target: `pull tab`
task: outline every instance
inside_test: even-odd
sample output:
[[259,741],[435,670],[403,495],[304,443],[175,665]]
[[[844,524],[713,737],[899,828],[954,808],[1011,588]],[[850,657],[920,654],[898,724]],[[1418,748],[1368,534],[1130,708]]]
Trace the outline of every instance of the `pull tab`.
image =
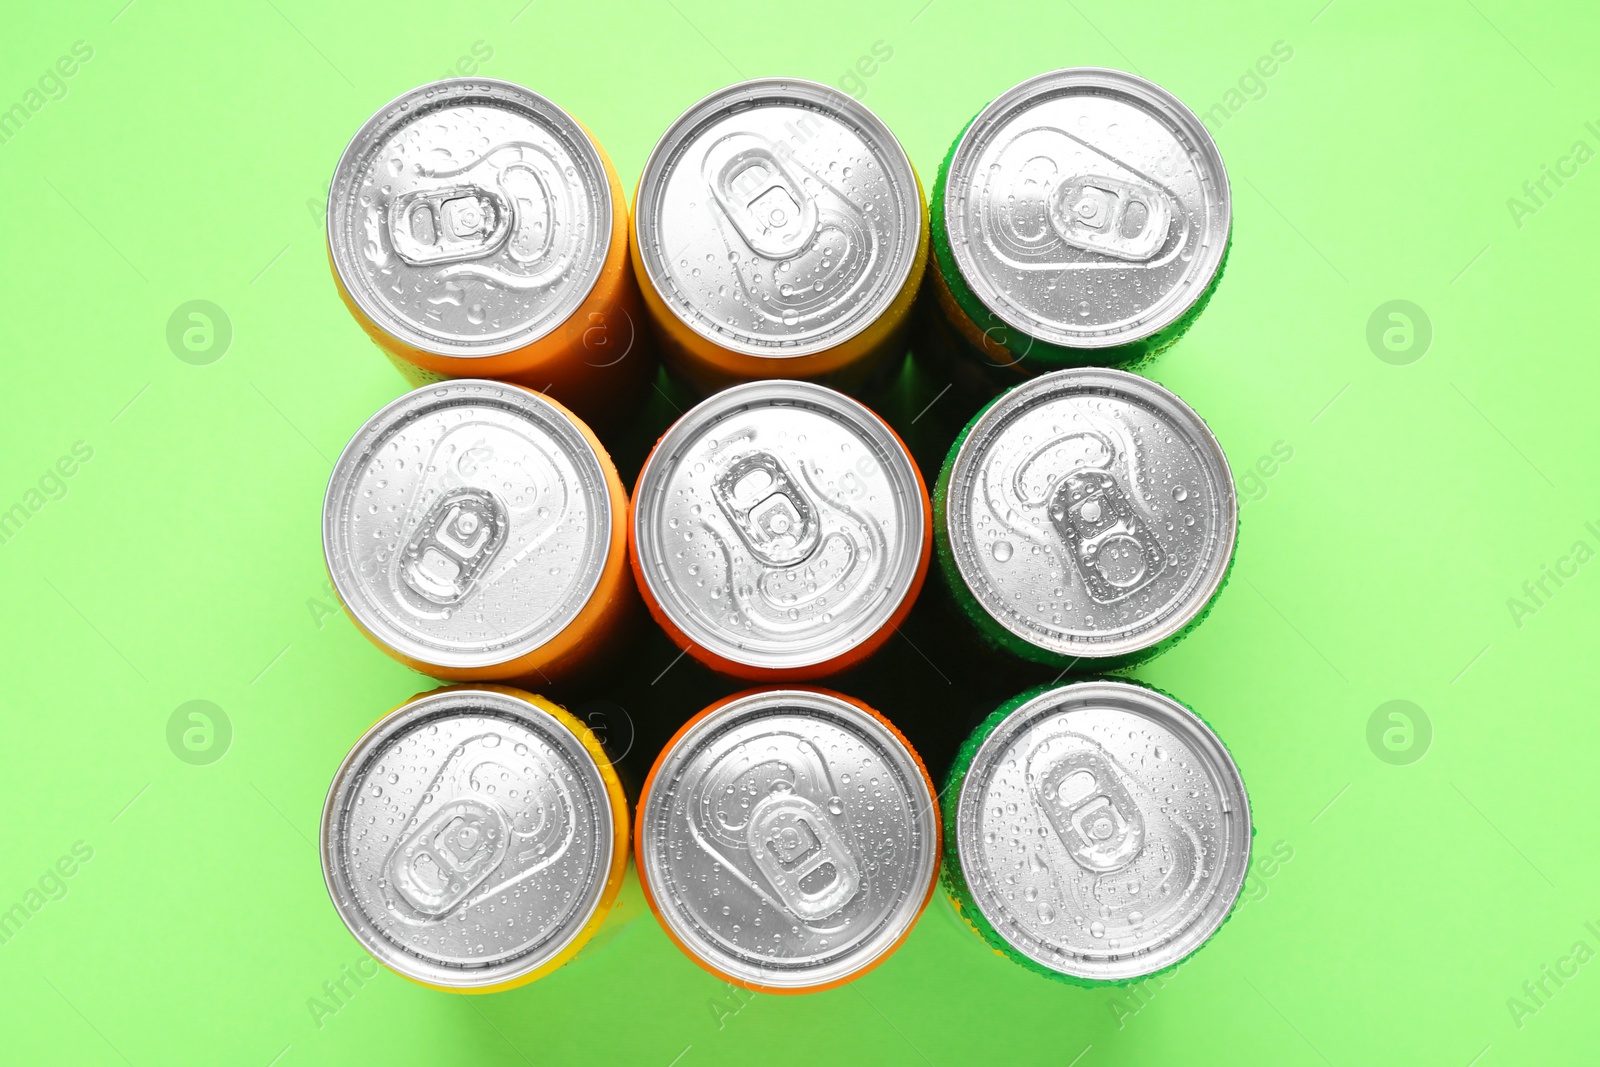
[[1128,597],[1154,580],[1166,566],[1166,556],[1154,534],[1108,471],[1094,468],[1074,470],[1059,483],[1049,509],[1049,519],[1074,560],[1090,598],[1106,605]]
[[399,557],[400,574],[408,587],[431,604],[441,606],[453,605],[463,600],[506,540],[508,521],[506,510],[494,496],[483,489],[463,487],[443,494],[428,511]]
[[1145,821],[1140,808],[1107,755],[1096,746],[1075,748],[1034,776],[1033,796],[1076,863],[1098,875],[1124,868],[1137,857],[1144,843]]
[[443,916],[457,906],[488,878],[506,855],[509,835],[505,817],[498,809],[478,799],[465,799],[446,804],[392,851],[385,874],[397,895],[418,913],[432,920]]
[[759,801],[746,827],[746,841],[754,862],[784,906],[801,921],[813,922],[834,914],[856,895],[861,883],[859,866],[829,817],[811,799],[789,792],[774,792]]
[[512,228],[513,212],[511,202],[499,191],[472,185],[463,185],[439,190],[417,190],[395,198],[389,206],[387,217],[390,240],[397,255],[411,266],[425,266],[481,258],[493,253],[504,243]]
[[750,248],[765,259],[785,260],[809,248],[818,229],[818,209],[814,200],[768,140],[751,134],[735,134],[716,143],[706,153],[703,174],[717,203]]
[[816,548],[820,533],[820,525],[815,507],[779,459],[769,452],[756,452],[735,460],[712,484],[713,494],[719,506],[757,558],[769,566],[780,567],[794,565],[806,559]]
[[1107,177],[1086,175],[1064,179],[1057,187],[1049,203],[1050,220],[1058,235],[1068,244],[1081,249],[1132,262],[1143,262],[1154,258],[1166,241],[1175,214],[1172,199],[1162,190],[1151,185]]

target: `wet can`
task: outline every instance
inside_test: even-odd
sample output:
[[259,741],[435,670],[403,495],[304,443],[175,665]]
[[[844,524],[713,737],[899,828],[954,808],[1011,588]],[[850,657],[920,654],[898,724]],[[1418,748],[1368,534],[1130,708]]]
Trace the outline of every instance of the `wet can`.
[[803,680],[834,673],[865,659],[895,632],[922,588],[932,550],[931,509],[920,473],[901,441],[883,420],[857,401],[820,384],[791,381],[761,381],[728,388],[691,409],[662,436],[642,468],[632,500],[630,556],[638,587],[653,617],[682,649],[717,671],[752,680]]
[[634,854],[647,900],[671,938],[702,968],[743,988],[770,993],[810,993],[846,983],[878,965],[902,943],[933,892],[940,848],[939,810],[932,785],[918,757],[895,728],[871,708],[838,694],[811,689],[767,689],[740,694],[712,705],[689,721],[659,755],[641,794]]
[[940,564],[956,604],[990,644],[1031,661],[1065,669],[1109,670],[1146,659],[1170,647],[1203,618],[1224,584],[1232,562],[1238,526],[1238,504],[1229,467],[1220,445],[1201,417],[1170,391],[1138,375],[1108,368],[1081,368],[1044,374],[1004,393],[982,410],[958,437],[945,461],[934,495],[935,533]]
[[553,971],[581,949],[610,913],[625,873],[630,817],[624,792],[600,744],[583,723],[543,697],[500,686],[459,686],[419,695],[384,717],[356,743],[334,777],[323,812],[320,849],[326,885],[340,918],[373,959],[410,980],[449,992],[486,993],[517,987]]
[[550,394],[591,420],[615,418],[642,397],[654,375],[654,354],[634,336],[645,328],[627,250],[628,210],[619,178],[604,152],[586,130],[556,104],[521,86],[489,78],[443,80],[411,90],[382,108],[357,131],[338,164],[330,187],[327,229],[329,255],[339,292],[356,320],[414,384],[459,377],[506,379]]
[[1073,68],[1036,76],[1005,92],[976,116],[954,143],[939,172],[930,204],[938,306],[970,355],[997,382],[1079,365],[1126,365],[1154,355],[1175,341],[1202,311],[1220,279],[1231,239],[1231,197],[1226,169],[1212,137],[1192,111],[1164,89],[1132,74],[1099,68]]
[[669,127],[645,164],[637,192],[631,240],[636,272],[664,359],[672,369],[706,392],[739,381],[769,378],[820,380],[854,390],[906,348],[910,314],[927,262],[927,221],[921,186],[908,157],[890,130],[855,98],[827,86],[797,79],[758,79],[734,85],[700,100]]
[[386,405],[358,430],[335,464],[324,502],[322,528],[324,553],[334,589],[356,625],[382,650],[421,673],[456,681],[527,679],[540,684],[570,676],[620,636],[636,607],[626,556],[627,495],[601,443],[580,419],[543,394],[508,383],[463,378],[421,387]]
[[1175,966],[1209,939],[1232,912],[1247,873],[1253,829],[1245,787],[1230,754],[1212,730],[1188,708],[1161,692],[1123,681],[1099,679],[1031,690],[1002,705],[961,747],[942,795],[946,841],[943,883],[959,914],[993,949],[1041,975],[1081,984],[1129,982]]

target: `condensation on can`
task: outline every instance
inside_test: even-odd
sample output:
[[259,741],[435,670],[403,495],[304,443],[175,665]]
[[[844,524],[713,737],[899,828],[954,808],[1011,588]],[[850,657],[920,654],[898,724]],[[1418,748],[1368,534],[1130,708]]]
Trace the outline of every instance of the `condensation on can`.
[[768,689],[739,694],[708,707],[684,726],[659,755],[641,794],[635,839],[636,862],[647,900],[672,940],[701,967],[727,981],[760,993],[802,993],[823,990],[853,980],[884,961],[903,941],[931,897],[937,875],[941,836],[937,800],[923,764],[897,730],[875,710],[840,694],[814,689]]
[[1120,680],[1096,679],[1059,686],[1042,686],[1008,701],[975,730],[958,753],[942,794],[945,833],[944,888],[961,917],[996,951],[1041,975],[1078,984],[1127,983],[1175,967],[1213,936],[1233,911],[1248,869],[1253,829],[1247,792],[1230,753],[1207,724],[1182,704],[1158,690]]
[[1132,74],[1098,68],[1073,68],[1036,76],[1007,91],[980,112],[954,142],[936,179],[931,206],[935,293],[939,309],[996,385],[1049,370],[1082,365],[1128,365],[1155,355],[1180,337],[1208,302],[1221,276],[1231,238],[1231,197],[1226,169],[1212,138],[1196,115],[1164,89]]
[[489,993],[521,986],[557,969],[585,946],[611,913],[626,871],[630,835],[627,799],[606,753],[586,724],[543,697],[504,686],[453,686],[416,696],[381,719],[352,747],[332,781],[323,811],[319,846],[325,882],[338,916],[374,960],[412,981],[451,993]]
[[356,433],[335,464],[324,501],[322,543],[333,587],[354,622],[380,649],[419,672],[454,681],[521,680],[538,685],[573,675],[614,643],[637,608],[627,561],[625,491],[604,447],[584,423],[551,398],[514,384],[460,378],[419,388],[384,407]]
[[620,180],[607,156],[587,130],[551,101],[511,82],[476,78],[447,80],[412,89],[378,111],[355,135],[339,161],[330,189],[327,231],[329,258],[340,295],[360,325],[414,385],[458,377],[503,379],[548,393],[595,422],[613,422],[633,408],[648,389],[656,366],[627,249],[628,211]]
[[1163,652],[1200,622],[1224,585],[1233,559],[1238,523],[1237,499],[1226,457],[1206,423],[1176,395],[1143,377],[1110,368],[1080,368],[1044,374],[1003,394],[981,411],[956,440],[947,457],[934,492],[936,546],[942,571],[959,607],[991,644],[1030,660],[1066,669],[1103,670],[1126,666]]
[[790,381],[760,381],[732,387],[706,400],[678,420],[659,441],[642,468],[632,500],[630,555],[638,587],[651,614],[681,648],[715,670],[753,680],[806,680],[834,673],[863,660],[887,640],[909,611],[922,586],[932,551],[932,511],[920,473],[897,434],[864,405],[820,384]]
[[905,351],[911,312],[927,263],[927,216],[920,183],[905,151],[880,119],[852,97],[827,86],[798,79],[759,79],[733,85],[698,102],[671,125],[653,151],[639,180],[631,238],[635,270],[668,366],[704,391],[761,377],[818,380],[848,390],[865,386],[874,372]]

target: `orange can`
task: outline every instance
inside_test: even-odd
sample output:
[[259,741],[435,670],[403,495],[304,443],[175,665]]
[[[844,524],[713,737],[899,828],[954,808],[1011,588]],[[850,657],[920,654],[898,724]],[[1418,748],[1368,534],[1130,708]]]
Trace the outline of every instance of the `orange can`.
[[364,124],[343,153],[330,186],[327,239],[332,272],[342,298],[356,320],[414,385],[458,377],[505,379],[548,393],[594,421],[612,421],[643,397],[654,374],[654,352],[641,339],[642,313],[627,249],[628,211],[620,180],[606,154],[582,126],[549,100],[513,83],[477,78],[444,80],[417,88],[389,103]]
[[625,793],[600,742],[583,722],[541,696],[504,686],[452,686],[416,696],[381,719],[356,743],[335,775],[325,803],[319,844],[325,881],[337,914],[376,962],[419,984],[454,993],[489,993],[522,986],[558,968],[582,949],[611,915],[626,873],[630,827]]
[[724,980],[763,993],[813,993],[849,982],[881,964],[902,944],[931,897],[941,854],[940,815],[932,783],[918,755],[887,719],[860,701],[822,689],[759,689],[716,702],[689,721],[659,755],[640,796],[634,854],[646,900],[673,941],[698,965]]
[[810,680],[834,673],[861,662],[890,638],[909,612],[922,586],[932,552],[932,511],[921,475],[899,437],[872,411],[844,394],[813,382],[757,381],[726,389],[693,408],[664,433],[642,468],[632,500],[630,555],[638,587],[653,617],[683,650],[717,671],[756,681]]
[[463,378],[418,388],[379,410],[354,436],[335,464],[323,506],[323,545],[333,587],[356,625],[382,650],[421,673],[455,681],[524,680],[541,684],[574,674],[619,639],[637,608],[626,552],[627,497],[613,463],[592,431],[566,408],[542,394],[508,383]]
[[827,86],[797,79],[760,79],[737,84],[704,98],[672,124],[647,160],[636,194],[631,254],[662,355],[675,372],[706,392],[732,383],[767,378],[814,380],[852,391],[868,384],[874,371],[906,351],[911,312],[928,256],[928,221],[921,185],[906,153],[882,121],[854,98]]

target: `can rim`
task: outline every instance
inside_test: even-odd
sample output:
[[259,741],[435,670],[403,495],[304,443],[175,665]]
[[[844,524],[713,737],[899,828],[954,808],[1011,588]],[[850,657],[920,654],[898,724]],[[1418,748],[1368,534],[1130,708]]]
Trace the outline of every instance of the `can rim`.
[[[1203,945],[1228,919],[1242,890],[1252,848],[1253,818],[1247,791],[1234,758],[1216,733],[1200,716],[1173,697],[1147,686],[1109,678],[1100,678],[1037,690],[993,725],[973,753],[960,784],[953,830],[954,855],[947,858],[957,864],[968,896],[992,932],[1024,958],[1045,969],[1075,979],[1116,982],[1144,977],[1176,964]],[[1077,706],[1102,706],[1152,720],[1180,737],[1197,758],[1204,759],[1224,805],[1224,811],[1242,815],[1241,846],[1226,858],[1230,867],[1204,905],[1158,947],[1135,956],[1112,953],[1093,966],[1066,967],[1064,958],[1050,959],[1010,935],[991,916],[1006,910],[985,884],[966,875],[967,845],[979,831],[976,820],[984,798],[980,795],[996,761],[1005,755],[1014,737],[1045,717],[1056,714],[1069,702]]]
[[[936,889],[943,859],[944,830],[938,792],[919,754],[906,738],[882,713],[861,701],[829,689],[810,686],[768,686],[733,694],[709,705],[681,726],[662,748],[650,770],[639,795],[632,850],[646,902],[668,936],[694,963],[713,975],[756,993],[799,994],[824,991],[847,983],[876,968],[897,951],[913,929]],[[660,797],[656,785],[670,756],[706,733],[726,728],[723,722],[753,709],[758,713],[769,707],[778,710],[807,699],[816,702],[811,711],[828,710],[877,734],[879,753],[905,758],[913,772],[905,776],[908,782],[919,781],[926,792],[926,809],[932,832],[923,892],[907,896],[907,902],[915,901],[892,937],[881,938],[874,952],[856,966],[843,968],[818,980],[775,983],[762,981],[727,965],[727,959],[695,950],[683,926],[673,921],[678,912],[662,904],[666,899],[646,849],[647,805]]]
[[[951,562],[977,605],[999,627],[1028,644],[1062,656],[1100,660],[1127,655],[1152,648],[1183,630],[1206,606],[1223,586],[1237,542],[1238,506],[1230,465],[1218,439],[1203,418],[1176,394],[1148,378],[1113,368],[1084,367],[1063,369],[1038,376],[1006,392],[984,408],[962,434],[949,461],[949,474],[945,492],[943,531]],[[1217,468],[1218,546],[1207,563],[1209,572],[1204,581],[1194,586],[1183,607],[1171,609],[1160,626],[1138,628],[1116,640],[1044,640],[1044,635],[1017,625],[1013,619],[996,614],[967,564],[972,552],[970,532],[957,521],[969,508],[966,492],[953,493],[994,435],[1035,401],[1046,400],[1058,392],[1069,395],[1088,391],[1128,395],[1152,405],[1174,430],[1186,431],[1192,442]]]
[[[1226,167],[1213,137],[1193,111],[1166,88],[1140,76],[1112,68],[1087,66],[1057,69],[1027,78],[991,101],[965,128],[952,149],[945,170],[941,205],[950,253],[966,287],[992,315],[1024,336],[1069,349],[1091,350],[1116,348],[1154,336],[1175,323],[1206,293],[1225,259],[1232,219],[1231,186]],[[977,268],[968,242],[955,239],[957,231],[965,232],[965,218],[954,209],[957,191],[964,183],[961,178],[973,154],[981,150],[989,133],[1022,108],[1045,96],[1075,89],[1097,90],[1131,97],[1177,134],[1186,135],[1208,168],[1217,191],[1217,207],[1224,221],[1220,234],[1207,250],[1202,264],[1204,284],[1194,284],[1187,300],[1171,301],[1163,313],[1127,329],[1082,335],[1039,320],[1027,321],[1010,302],[997,299],[996,289]]]
[[[932,509],[920,471],[903,442],[879,415],[855,399],[818,383],[781,379],[767,379],[731,386],[699,403],[673,423],[652,449],[640,471],[631,499],[629,547],[641,593],[652,611],[671,624],[667,628],[700,659],[709,656],[722,663],[762,671],[791,671],[826,665],[873,641],[913,599],[925,578],[931,552],[930,535]],[[666,485],[652,491],[652,483],[661,482],[676,470],[682,449],[701,439],[710,425],[746,409],[777,404],[814,410],[843,420],[882,455],[903,464],[903,497],[915,505],[915,515],[907,515],[907,545],[915,544],[914,552],[908,552],[875,618],[857,623],[847,645],[836,640],[809,655],[791,652],[758,656],[719,629],[712,631],[698,613],[686,613],[660,570],[661,548],[655,508]]]
[[[370,726],[344,756],[330,783],[319,824],[319,854],[325,887],[335,911],[349,932],[376,960],[406,979],[442,989],[464,992],[489,992],[527,982],[568,959],[593,934],[594,920],[615,896],[628,851],[618,847],[619,812],[624,836],[627,832],[627,806],[619,803],[622,788],[608,779],[589,744],[564,720],[565,710],[534,695],[495,685],[461,685],[444,687],[411,697]],[[595,852],[597,875],[582,909],[569,920],[566,933],[535,954],[519,955],[498,966],[471,969],[434,964],[425,967],[408,964],[423,957],[396,948],[369,929],[370,923],[357,922],[340,900],[338,821],[343,790],[381,746],[428,720],[452,717],[450,704],[473,702],[481,714],[506,718],[557,741],[579,775],[591,770],[599,839]],[[497,705],[493,711],[481,709],[484,703]]]
[[[342,151],[329,189],[324,228],[331,261],[339,282],[361,313],[383,333],[430,355],[462,359],[489,358],[520,350],[554,333],[583,305],[599,282],[613,239],[614,196],[603,156],[590,134],[571,114],[545,96],[514,82],[497,78],[455,77],[430,82],[403,92],[374,112],[360,127]],[[487,101],[501,107],[517,103],[587,165],[595,179],[595,254],[588,284],[574,287],[538,329],[518,332],[497,342],[479,344],[453,343],[425,333],[372,298],[368,278],[347,263],[350,254],[335,216],[344,208],[339,193],[354,177],[352,170],[373,145],[403,123],[432,108],[473,101],[475,91],[505,94]],[[458,91],[458,96],[429,101],[424,109],[411,107],[416,100],[426,100],[440,91]]]
[[857,130],[881,159],[893,190],[915,190],[915,203],[907,229],[920,235],[906,246],[892,276],[893,286],[886,286],[876,304],[845,332],[829,333],[809,342],[779,348],[750,341],[746,336],[710,335],[697,317],[685,317],[679,303],[662,296],[661,301],[674,317],[703,341],[743,356],[779,360],[810,356],[836,348],[870,329],[903,290],[920,260],[923,243],[920,233],[926,211],[915,170],[901,142],[875,112],[854,97],[824,83],[802,78],[766,77],[740,81],[710,93],[682,112],[659,138],[645,162],[636,190],[631,225],[646,283],[659,295],[671,291],[663,282],[660,255],[646,238],[646,218],[653,222],[657,214],[650,195],[661,182],[677,154],[701,126],[714,119],[713,109],[745,110],[780,97],[781,91],[793,91],[787,102],[808,105]]
[[[581,430],[576,416],[544,395],[519,385],[486,379],[462,378],[420,386],[383,406],[357,430],[334,463],[323,499],[322,536],[324,559],[337,596],[361,629],[375,637],[382,645],[417,663],[454,670],[488,668],[510,663],[551,642],[577,619],[600,586],[612,548],[609,537],[597,540],[587,575],[568,592],[569,609],[518,642],[479,651],[452,650],[408,634],[374,612],[343,551],[345,540],[339,521],[343,516],[343,499],[351,487],[359,462],[372,440],[383,440],[404,422],[426,417],[435,407],[428,402],[437,399],[439,407],[474,402],[499,404],[531,419],[567,449],[566,455],[597,489],[589,501],[594,513],[592,527],[609,531],[616,522],[604,463],[593,442]],[[478,389],[477,396],[433,397],[425,393]]]

